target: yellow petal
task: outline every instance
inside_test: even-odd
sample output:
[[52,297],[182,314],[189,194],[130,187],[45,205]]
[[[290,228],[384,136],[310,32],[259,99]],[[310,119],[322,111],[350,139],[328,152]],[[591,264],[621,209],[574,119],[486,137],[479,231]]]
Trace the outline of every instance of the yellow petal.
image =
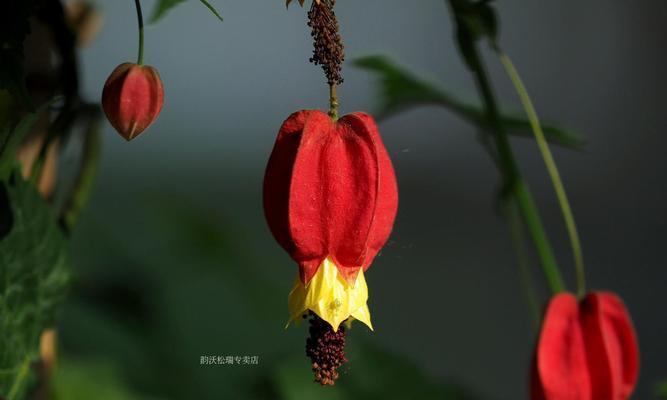
[[288,298],[290,317],[288,324],[293,321],[300,321],[301,317],[309,310],[314,312],[321,318],[329,323],[336,332],[341,323],[351,317],[362,322],[373,330],[370,318],[370,312],[367,305],[368,291],[362,268],[359,272],[353,285],[349,284],[339,272],[335,264],[330,258],[326,258],[318,268],[314,276],[306,286],[302,283],[298,276]]

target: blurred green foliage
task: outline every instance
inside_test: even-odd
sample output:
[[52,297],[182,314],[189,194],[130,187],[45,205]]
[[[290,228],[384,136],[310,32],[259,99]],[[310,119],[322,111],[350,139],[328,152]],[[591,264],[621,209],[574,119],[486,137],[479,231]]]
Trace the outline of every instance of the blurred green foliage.
[[0,393],[10,394],[15,393],[22,389],[21,366],[37,358],[39,349],[39,338],[42,331],[53,324],[56,308],[64,297],[69,277],[69,272],[66,241],[56,223],[52,211],[33,186],[20,177],[20,173],[16,171],[6,182],[0,182],[0,197],[8,202],[11,212],[0,222],[6,235],[0,242],[0,295],[0,331],[2,335],[0,339]]
[[657,384],[655,389],[656,397],[661,400],[666,399],[667,399],[667,380],[666,380]]
[[143,398],[131,392],[125,385],[118,370],[110,365],[98,362],[75,362],[65,359],[60,362],[52,378],[50,398],[54,400],[88,400],[92,399],[101,400],[138,400]]
[[[187,1],[185,0],[158,0],[153,9],[152,15],[150,19],[150,23],[156,23],[164,17],[175,7]],[[219,12],[206,0],[199,0],[215,17],[222,21],[223,19]]]
[[[347,355],[350,361],[341,370],[341,377],[335,387],[321,387],[315,383],[304,348],[308,328],[303,325],[283,329],[287,317],[285,300],[291,279],[267,281],[267,267],[286,262],[250,250],[244,235],[244,228],[225,216],[220,207],[182,195],[145,188],[152,194],[139,197],[132,210],[123,209],[119,215],[105,215],[94,207],[75,234],[77,279],[61,318],[60,331],[64,361],[59,367],[54,384],[63,393],[70,388],[85,388],[88,380],[101,379],[109,398],[212,399],[384,399],[388,398],[459,399],[476,399],[459,386],[435,381],[408,359],[381,348],[370,333],[360,325],[355,325],[348,335]],[[199,365],[202,355],[259,355],[259,365]],[[269,268],[284,276],[284,269]],[[120,221],[134,221],[131,227]],[[108,203],[103,209],[113,209]]]
[[[410,109],[426,105],[435,105],[443,107],[485,132],[493,132],[493,128],[489,123],[484,110],[480,105],[464,101],[433,83],[428,82],[407,71],[386,56],[373,55],[359,58],[354,61],[355,66],[372,72],[379,81],[379,108],[375,114],[380,118],[386,118]],[[582,149],[586,142],[576,134],[549,123],[542,125],[547,140],[555,144],[574,149]],[[532,133],[529,121],[520,113],[512,113],[506,112],[501,115],[501,122],[510,134],[531,138]]]
[[[69,277],[67,242],[57,224],[55,214],[49,205],[41,196],[33,184],[23,179],[16,158],[17,149],[34,124],[39,114],[49,107],[52,102],[48,102],[33,113],[28,113],[18,121],[11,113],[0,129],[0,251],[0,330],[0,393],[6,394],[11,398],[23,392],[30,377],[29,363],[38,358],[40,335],[44,329],[52,325],[57,307],[64,297]],[[11,109],[11,100],[2,106]]]

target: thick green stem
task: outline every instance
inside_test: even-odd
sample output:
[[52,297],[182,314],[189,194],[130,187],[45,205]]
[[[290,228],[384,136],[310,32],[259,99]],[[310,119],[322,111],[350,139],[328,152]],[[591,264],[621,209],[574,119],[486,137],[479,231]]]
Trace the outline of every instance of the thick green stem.
[[144,39],[144,28],[142,12],[141,7],[140,0],[135,0],[138,24],[139,38],[139,44],[137,62],[138,65],[143,65],[143,61]]
[[585,270],[581,246],[577,227],[564,186],[554,159],[544,135],[538,116],[528,93],[516,69],[511,60],[506,54],[499,52],[499,57],[519,96],[524,109],[530,122],[534,135],[549,174],[560,205],[565,222],[571,244],[576,271],[577,281],[577,292],[579,296],[583,296],[585,292]]
[[531,194],[523,181],[512,151],[507,134],[500,120],[500,116],[496,101],[484,66],[477,47],[473,48],[471,67],[479,90],[481,94],[487,115],[491,126],[495,127],[495,139],[501,171],[503,175],[505,188],[516,201],[522,217],[534,244],[546,279],[552,293],[558,293],[565,290],[563,280],[548,239]]

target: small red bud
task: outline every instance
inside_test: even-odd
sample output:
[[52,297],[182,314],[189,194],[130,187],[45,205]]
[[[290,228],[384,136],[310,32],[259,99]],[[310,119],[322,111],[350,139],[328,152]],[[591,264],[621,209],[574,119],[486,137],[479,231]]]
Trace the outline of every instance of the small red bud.
[[102,96],[102,106],[109,121],[116,130],[128,141],[136,137],[152,124],[157,118],[163,105],[164,93],[162,82],[156,69],[150,66],[131,63],[123,63],[114,69],[105,84]]

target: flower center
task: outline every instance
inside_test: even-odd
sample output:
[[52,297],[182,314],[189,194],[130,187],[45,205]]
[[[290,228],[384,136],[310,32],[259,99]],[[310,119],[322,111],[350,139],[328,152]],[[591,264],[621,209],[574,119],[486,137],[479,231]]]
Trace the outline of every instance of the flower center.
[[329,323],[323,320],[311,311],[309,320],[310,326],[309,330],[310,336],[307,340],[306,345],[306,355],[312,360],[312,369],[315,375],[315,381],[323,385],[334,385],[337,378],[339,377],[338,368],[348,361],[345,356],[344,352],[346,340],[344,326],[334,332]]

